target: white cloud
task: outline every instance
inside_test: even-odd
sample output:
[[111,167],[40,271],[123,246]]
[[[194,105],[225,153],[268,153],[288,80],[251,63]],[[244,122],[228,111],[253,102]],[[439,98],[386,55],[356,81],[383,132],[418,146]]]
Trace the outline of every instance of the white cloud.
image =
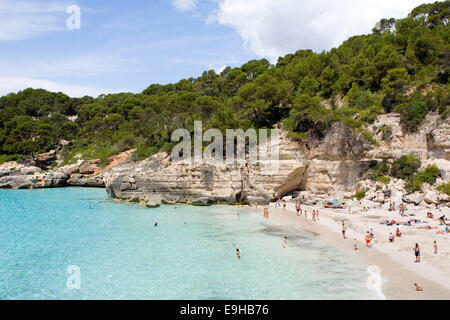
[[177,9],[183,11],[189,11],[195,9],[197,2],[197,0],[173,0],[172,3],[173,6]]
[[74,85],[75,84],[60,83],[42,79],[34,79],[26,77],[14,76],[0,76],[0,96],[2,96],[12,92],[17,92],[23,90],[27,88],[44,89],[55,92],[62,92],[72,97],[81,97],[87,95],[95,97],[103,93],[111,93],[111,91],[103,89],[86,86]]
[[215,21],[222,25],[230,26],[236,30],[244,41],[248,49],[259,56],[270,58],[273,62],[280,56],[302,49],[312,49],[317,52],[337,46],[349,37],[355,35],[369,33],[376,22],[383,18],[403,18],[415,7],[425,2],[433,2],[434,0],[319,0],[312,1],[300,0],[219,0],[217,11],[208,19],[208,23]]
[[65,11],[68,5],[67,1],[49,1],[9,0],[0,0],[0,41],[5,40],[22,40],[30,38],[37,35],[49,32],[66,30],[66,20],[68,16]]

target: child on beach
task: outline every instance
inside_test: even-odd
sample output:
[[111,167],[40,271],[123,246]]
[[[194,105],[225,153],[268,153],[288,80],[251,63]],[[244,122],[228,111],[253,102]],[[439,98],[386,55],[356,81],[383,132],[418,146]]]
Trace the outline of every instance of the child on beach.
[[433,246],[434,250],[434,254],[437,254],[438,252],[438,248],[437,243],[438,242],[434,241]]
[[413,248],[415,255],[415,262],[420,262],[420,248],[418,244],[419,243],[416,243],[414,248]]
[[357,240],[355,237],[354,240],[353,246],[354,250],[357,250]]
[[365,238],[366,244],[367,247],[371,247],[371,243],[372,239],[368,230]]
[[389,242],[394,242],[395,238],[395,236],[391,233],[390,232],[389,238]]

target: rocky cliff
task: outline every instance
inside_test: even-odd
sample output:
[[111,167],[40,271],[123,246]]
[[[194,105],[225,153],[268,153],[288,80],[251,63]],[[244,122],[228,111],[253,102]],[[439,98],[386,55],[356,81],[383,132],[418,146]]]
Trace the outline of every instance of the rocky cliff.
[[[279,144],[279,169],[276,173],[265,170],[269,160],[260,161],[255,164],[246,163],[229,165],[223,163],[183,164],[173,162],[167,153],[159,153],[142,161],[134,162],[127,157],[131,152],[111,160],[111,164],[104,169],[97,168],[97,161],[84,162],[70,167],[63,167],[44,173],[38,168],[9,164],[0,166],[0,187],[23,188],[30,188],[75,185],[80,186],[105,186],[111,197],[133,201],[146,201],[150,203],[169,202],[188,202],[196,204],[248,202],[266,202],[289,194],[300,195],[306,198],[338,198],[351,197],[357,190],[366,189],[366,205],[382,203],[389,199],[424,205],[448,205],[448,195],[437,193],[435,187],[425,184],[422,191],[411,194],[405,191],[403,181],[394,179],[388,184],[361,179],[371,163],[385,159],[396,159],[402,155],[414,154],[421,159],[423,168],[429,164],[435,164],[440,168],[442,178],[439,178],[437,184],[450,181],[450,120],[442,121],[434,114],[430,114],[418,132],[413,134],[405,134],[401,128],[399,115],[392,113],[379,116],[376,122],[367,129],[375,139],[376,143],[367,140],[367,135],[353,130],[343,123],[335,123],[323,139],[311,139],[307,141],[296,141],[281,133]],[[269,153],[275,146],[269,144]]]

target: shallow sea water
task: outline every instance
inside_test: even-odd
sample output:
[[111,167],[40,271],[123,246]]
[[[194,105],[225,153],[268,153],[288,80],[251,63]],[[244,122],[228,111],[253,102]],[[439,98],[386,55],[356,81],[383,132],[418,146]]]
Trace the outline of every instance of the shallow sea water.
[[[232,206],[197,207],[184,205],[164,206],[154,209],[143,208],[136,204],[114,203],[107,195],[104,189],[86,188],[60,188],[36,190],[0,190],[0,299],[377,299],[376,295],[366,287],[367,267],[364,261],[348,251],[333,246],[314,235],[275,221],[266,221],[262,216],[251,211]],[[66,283],[71,274],[66,271],[69,266],[78,266],[80,271],[80,289],[69,290]],[[282,249],[283,236],[288,236],[288,248]],[[241,250],[241,260],[236,259],[236,247]]]

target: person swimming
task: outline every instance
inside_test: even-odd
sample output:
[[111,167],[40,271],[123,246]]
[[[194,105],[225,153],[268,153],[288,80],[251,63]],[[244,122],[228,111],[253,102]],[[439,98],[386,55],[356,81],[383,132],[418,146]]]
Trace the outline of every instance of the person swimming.
[[240,252],[238,248],[236,250],[237,258],[240,259]]
[[154,225],[155,228],[158,224],[157,220]]

